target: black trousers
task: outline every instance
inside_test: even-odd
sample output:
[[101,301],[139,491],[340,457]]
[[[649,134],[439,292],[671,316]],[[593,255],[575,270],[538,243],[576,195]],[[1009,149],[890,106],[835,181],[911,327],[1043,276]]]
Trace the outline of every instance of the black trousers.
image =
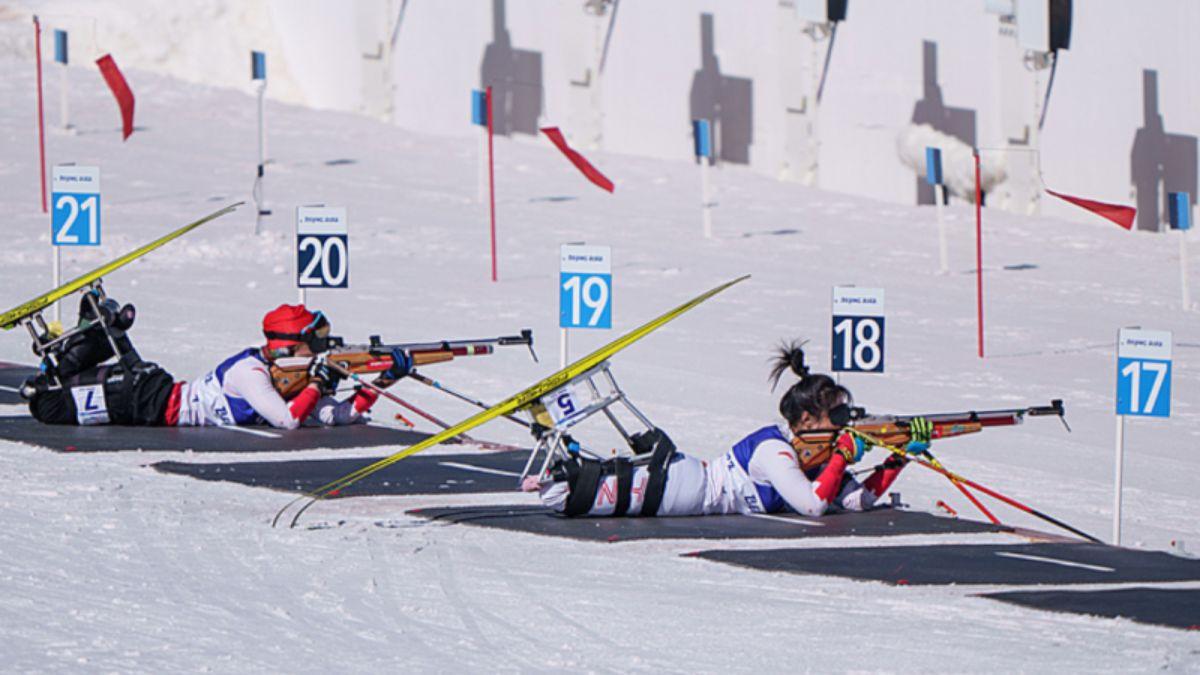
[[[156,426],[164,424],[164,415],[174,382],[172,376],[154,363],[142,362],[130,366],[118,363],[91,368],[66,379],[61,387],[52,387],[46,375],[37,375],[31,383],[35,392],[29,402],[30,411],[35,419],[48,424],[102,423],[133,426]],[[80,415],[79,405],[81,401],[90,406],[104,407],[107,423],[89,409]],[[103,390],[103,404],[100,403],[98,388]]]

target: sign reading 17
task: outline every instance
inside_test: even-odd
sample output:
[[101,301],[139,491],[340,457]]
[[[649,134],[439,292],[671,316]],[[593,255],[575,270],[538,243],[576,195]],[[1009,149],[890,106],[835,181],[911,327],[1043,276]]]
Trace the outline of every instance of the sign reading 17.
[[1127,358],[1119,358],[1118,363],[1119,382],[1118,387],[1118,414],[1164,417],[1169,416],[1170,408],[1170,361]]
[[1117,352],[1117,376],[1116,411],[1118,415],[1161,417],[1170,417],[1172,339],[1171,332],[1122,327],[1118,333]]

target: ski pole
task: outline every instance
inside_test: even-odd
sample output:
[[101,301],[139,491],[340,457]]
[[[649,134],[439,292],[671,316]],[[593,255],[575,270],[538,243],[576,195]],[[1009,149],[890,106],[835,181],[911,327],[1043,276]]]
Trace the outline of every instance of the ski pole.
[[[354,381],[363,385],[394,402],[407,408],[428,420],[443,429],[449,428],[448,424],[429,413],[424,411],[370,382],[364,380],[357,374],[343,369],[336,364],[331,363],[331,367],[345,374]],[[487,449],[508,451],[522,449],[515,446],[487,441],[478,440],[464,433],[457,436],[461,440]],[[414,427],[413,423],[399,413],[396,413],[397,417],[410,428]]]
[[966,479],[959,475],[945,469],[936,467],[920,458],[915,458],[918,463],[944,475],[955,479],[967,486],[971,487],[1027,513],[1075,534],[1091,542],[1099,544],[1103,542],[1099,539],[1044,513],[972,481]]
[[[961,482],[951,477],[947,476],[948,480],[982,513],[994,524],[1001,525],[1000,520],[993,515]],[[930,458],[931,462],[934,466],[943,468],[940,462],[930,454],[926,453]]]
[[[412,405],[378,386],[361,378],[358,374],[352,372],[331,361],[325,361],[334,371],[344,376],[384,397],[425,417],[431,421],[446,428],[443,423]],[[415,428],[415,424],[400,413],[396,413],[397,418],[409,428]]]
[[[439,382],[426,377],[414,371],[409,373],[408,377],[437,390],[452,396],[477,407],[486,410],[492,406],[449,388],[443,385]],[[504,415],[503,417],[526,428],[531,427],[530,423],[512,415]]]
[[1104,543],[1098,539],[1057,519],[991,489],[969,480],[942,467],[936,466],[927,461],[920,458],[911,456],[902,449],[886,444],[877,442],[870,436],[851,428],[847,428],[851,433],[891,452],[911,459],[919,464],[1001,501],[1011,506],[1075,534],[1093,543]]

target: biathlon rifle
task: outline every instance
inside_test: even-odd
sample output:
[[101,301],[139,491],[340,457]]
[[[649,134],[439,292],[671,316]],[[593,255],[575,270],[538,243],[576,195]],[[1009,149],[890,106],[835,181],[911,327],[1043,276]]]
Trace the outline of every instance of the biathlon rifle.
[[341,337],[328,337],[328,350],[314,357],[287,357],[278,359],[271,365],[270,372],[276,388],[285,399],[297,394],[309,383],[311,367],[314,361],[323,360],[335,366],[335,370],[356,374],[382,373],[393,366],[392,351],[399,349],[409,352],[414,366],[419,366],[450,361],[457,357],[493,354],[495,346],[526,345],[537,362],[537,356],[533,349],[532,329],[523,329],[518,335],[468,340],[384,344],[378,335],[370,336],[368,344],[346,344]]
[[[847,426],[888,445],[902,447],[911,440],[910,421],[918,417],[926,418],[933,426],[932,439],[936,440],[974,433],[990,427],[1011,426],[1023,423],[1025,417],[1048,416],[1057,416],[1067,428],[1063,401],[1055,398],[1049,405],[997,410],[893,416],[869,416],[860,408],[853,409],[852,420]],[[802,469],[807,470],[821,465],[828,461],[834,449],[834,442],[843,429],[805,430],[793,436],[791,443],[798,453]]]

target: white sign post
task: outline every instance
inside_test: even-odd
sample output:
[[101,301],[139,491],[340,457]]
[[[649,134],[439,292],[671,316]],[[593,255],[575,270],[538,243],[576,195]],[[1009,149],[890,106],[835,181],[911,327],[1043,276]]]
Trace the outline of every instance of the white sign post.
[[347,209],[343,207],[327,207],[318,205],[298,207],[296,224],[297,278],[300,304],[307,304],[306,288],[348,288],[349,276],[348,233]]
[[1190,194],[1185,192],[1173,192],[1168,194],[1168,221],[1170,228],[1179,231],[1179,248],[1181,283],[1181,301],[1184,312],[1191,311],[1191,306],[1188,273],[1188,256],[1186,242],[1187,234],[1192,225]]
[[941,149],[933,147],[926,147],[926,182],[932,186],[934,193],[939,240],[939,274],[948,274],[948,248],[943,210],[946,197],[946,190],[943,178],[943,173]]
[[64,130],[68,130],[72,127],[69,122],[68,105],[68,90],[67,69],[69,61],[68,34],[65,30],[57,29],[54,31],[55,41],[55,62],[61,65],[60,72],[60,117],[61,125]]
[[713,205],[710,194],[710,184],[709,169],[714,156],[712,126],[709,120],[703,119],[697,119],[692,121],[693,131],[694,153],[700,165],[701,183],[701,198],[703,229],[705,239],[712,239],[712,220],[711,209]]
[[1144,330],[1137,328],[1119,329],[1117,347],[1115,484],[1113,526],[1113,545],[1120,545],[1123,471],[1124,416],[1170,417],[1172,334],[1167,331]]
[[579,244],[564,244],[560,250],[560,367],[565,367],[568,361],[568,328],[612,329],[612,295],[611,250],[609,246],[591,246]]
[[[101,242],[101,205],[99,168],[69,165],[58,165],[52,168],[52,187],[51,204],[52,208],[51,243],[54,251],[53,262],[53,285],[56,289],[61,284],[61,246],[99,246]],[[54,321],[61,321],[60,302],[54,304]]]
[[884,290],[879,288],[862,288],[846,286],[833,288],[832,299],[832,370],[836,372],[884,372],[885,341]]
[[257,119],[258,141],[258,161],[256,167],[256,179],[254,185],[253,195],[256,207],[256,214],[255,235],[261,233],[261,217],[272,214],[266,203],[264,188],[264,182],[266,147],[265,130],[265,92],[267,85],[267,79],[264,52],[251,51],[251,71],[252,81],[257,82]]

